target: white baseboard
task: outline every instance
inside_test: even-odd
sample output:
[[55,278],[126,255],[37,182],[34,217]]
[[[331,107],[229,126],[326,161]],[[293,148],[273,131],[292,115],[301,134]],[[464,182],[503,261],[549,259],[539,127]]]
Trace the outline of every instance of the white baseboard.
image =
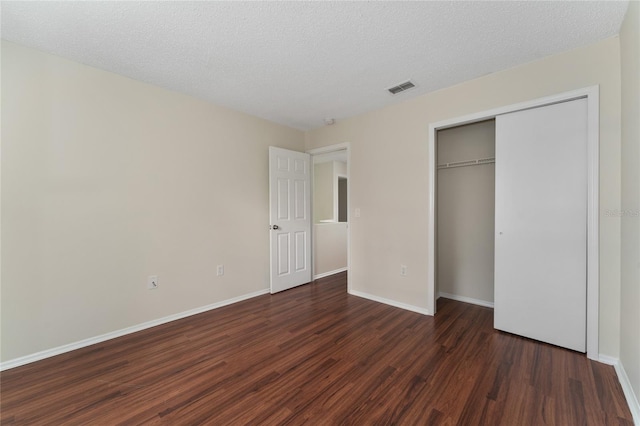
[[349,270],[348,269],[348,267],[343,267],[345,268],[341,268],[327,272],[319,274],[313,276],[313,280],[315,280],[329,276]]
[[72,343],[17,358],[0,363],[0,371],[6,370],[51,357],[119,337],[163,324],[218,308],[269,293],[269,289],[265,289],[254,292],[186,311],[118,330]]
[[439,292],[439,297],[444,297],[444,298],[458,301],[477,305],[485,307],[494,308],[494,303],[478,299],[471,298],[447,293]]
[[620,384],[623,390],[624,395],[632,415],[634,422],[634,424],[640,426],[640,404],[624,368],[621,361],[617,358],[606,355],[600,354],[598,360],[599,362],[613,366],[616,372]]
[[353,290],[348,293],[360,297],[399,308],[411,311],[425,315],[434,316],[427,309],[407,304],[365,293]]
[[640,426],[640,404],[637,396],[634,391],[632,387],[629,379],[623,366],[621,361],[618,361],[614,366],[615,369],[629,407],[635,424],[636,425]]
[[599,354],[597,359],[595,360],[602,363],[613,366],[617,365],[619,363],[619,359],[615,357],[612,357],[607,355]]

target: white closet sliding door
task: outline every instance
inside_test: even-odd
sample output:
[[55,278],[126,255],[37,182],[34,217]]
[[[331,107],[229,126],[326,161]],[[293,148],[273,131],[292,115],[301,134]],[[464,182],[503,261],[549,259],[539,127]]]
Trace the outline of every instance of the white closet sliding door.
[[580,99],[572,101],[496,116],[495,273],[495,297],[494,326],[498,329],[582,352],[586,350],[587,195],[587,99]]

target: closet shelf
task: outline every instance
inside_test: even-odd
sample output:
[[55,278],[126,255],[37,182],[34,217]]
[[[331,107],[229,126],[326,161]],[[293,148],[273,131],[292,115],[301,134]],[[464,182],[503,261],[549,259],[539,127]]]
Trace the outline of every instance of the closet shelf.
[[462,161],[440,164],[437,167],[438,170],[459,167],[474,166],[476,165],[491,164],[495,163],[495,158],[481,158],[483,159],[478,159]]

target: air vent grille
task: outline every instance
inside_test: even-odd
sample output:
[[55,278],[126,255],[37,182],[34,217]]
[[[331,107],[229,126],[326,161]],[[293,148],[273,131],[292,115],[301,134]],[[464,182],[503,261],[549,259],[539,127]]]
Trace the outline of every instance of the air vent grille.
[[410,89],[415,87],[414,83],[410,81],[407,81],[402,83],[388,89],[389,92],[394,95],[399,93]]

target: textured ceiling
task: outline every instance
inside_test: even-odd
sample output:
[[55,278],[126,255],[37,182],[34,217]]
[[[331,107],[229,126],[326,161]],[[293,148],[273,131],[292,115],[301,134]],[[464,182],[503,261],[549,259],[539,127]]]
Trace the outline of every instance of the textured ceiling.
[[[139,80],[181,92],[276,122],[302,129],[323,126],[325,118],[342,119],[497,71],[591,43],[618,34],[627,6],[627,2],[295,2],[4,2],[2,6],[2,38]],[[411,78],[419,87],[392,97],[385,89]]]

